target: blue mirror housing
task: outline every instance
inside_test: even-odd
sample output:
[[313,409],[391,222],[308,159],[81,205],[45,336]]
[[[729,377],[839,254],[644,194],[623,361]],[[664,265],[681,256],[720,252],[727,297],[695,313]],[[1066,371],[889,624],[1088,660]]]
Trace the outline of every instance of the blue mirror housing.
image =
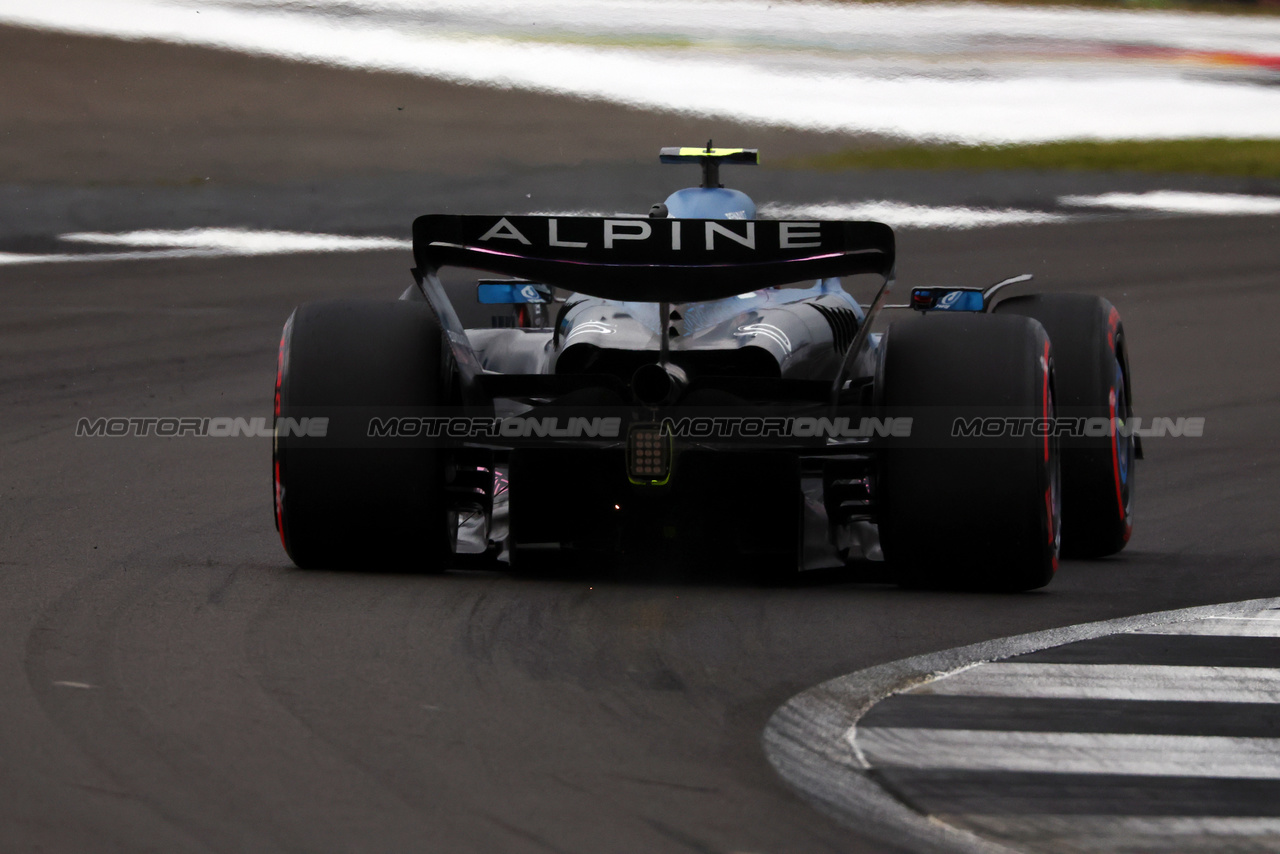
[[545,304],[553,302],[552,288],[548,285],[517,280],[479,280],[477,284],[477,300],[479,304],[494,305]]
[[920,311],[931,311],[935,310],[967,312],[982,312],[986,309],[982,291],[974,289],[946,288],[918,288],[911,291],[911,308]]

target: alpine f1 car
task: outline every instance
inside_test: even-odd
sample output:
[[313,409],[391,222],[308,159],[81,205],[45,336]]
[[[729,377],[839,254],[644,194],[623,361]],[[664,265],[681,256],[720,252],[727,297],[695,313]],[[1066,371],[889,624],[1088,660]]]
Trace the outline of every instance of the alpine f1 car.
[[[1051,581],[1061,550],[1087,557],[1116,553],[1130,536],[1136,443],[1125,423],[1133,409],[1125,333],[1117,310],[1103,298],[1069,294],[1006,295],[1024,275],[987,287],[920,287],[893,305],[895,234],[884,223],[758,219],[752,199],[719,183],[721,165],[757,163],[757,151],[707,148],[662,149],[661,162],[701,164],[702,186],[676,191],[645,216],[425,215],[413,222],[414,282],[397,301],[334,300],[302,304],[284,324],[276,382],[273,468],[275,521],[286,551],[299,567],[404,567],[430,572],[506,557],[512,569],[638,556],[783,574],[827,561],[875,562],[900,583],[1008,589],[1033,589]],[[502,307],[491,328],[464,328],[441,277],[476,270],[478,302]],[[845,289],[845,279],[872,280],[865,304]]]

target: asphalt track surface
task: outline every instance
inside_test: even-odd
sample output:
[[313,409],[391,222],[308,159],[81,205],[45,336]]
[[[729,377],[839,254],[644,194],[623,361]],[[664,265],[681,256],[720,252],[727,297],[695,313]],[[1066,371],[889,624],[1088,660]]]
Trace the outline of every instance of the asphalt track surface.
[[[765,759],[760,735],[772,711],[803,688],[874,664],[1005,635],[1162,609],[1276,595],[1280,580],[1278,415],[1280,218],[1099,219],[1068,225],[900,234],[902,284],[981,283],[1030,270],[1045,289],[1101,293],[1125,316],[1139,414],[1206,417],[1205,437],[1148,441],[1139,479],[1134,539],[1119,558],[1066,563],[1047,590],[1017,596],[910,591],[829,575],[789,589],[763,588],[734,579],[733,565],[709,566],[700,578],[678,578],[658,566],[642,577],[517,579],[498,573],[303,572],[290,566],[271,525],[268,439],[75,438],[79,416],[268,416],[278,329],[294,304],[331,295],[395,296],[407,283],[407,252],[0,267],[0,572],[0,851],[892,851],[894,846],[823,817],[785,787]],[[668,190],[672,176],[619,164],[614,181],[630,199]],[[467,182],[439,166],[433,205],[455,210],[473,204]],[[597,184],[557,188],[568,201],[594,209],[611,201]],[[542,173],[507,163],[506,192]]]

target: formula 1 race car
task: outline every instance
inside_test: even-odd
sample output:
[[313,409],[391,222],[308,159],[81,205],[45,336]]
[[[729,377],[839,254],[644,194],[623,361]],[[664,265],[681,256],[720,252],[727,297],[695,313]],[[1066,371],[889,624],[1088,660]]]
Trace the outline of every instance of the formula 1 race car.
[[[1130,535],[1136,442],[1124,425],[1133,410],[1125,333],[1115,307],[1095,296],[1054,293],[1003,297],[1024,275],[985,288],[915,287],[904,304],[891,304],[895,257],[894,231],[882,223],[758,219],[752,199],[719,183],[721,165],[757,163],[755,150],[710,148],[662,149],[661,162],[702,166],[701,187],[678,190],[644,216],[425,215],[413,222],[414,283],[397,301],[331,300],[298,306],[284,326],[276,381],[273,465],[275,521],[286,551],[299,567],[408,568],[429,571],[508,560],[513,571],[585,561],[593,567],[623,558],[722,565],[778,577],[837,561],[877,565],[900,584],[1030,590],[1051,581],[1060,553],[1099,557],[1122,550]],[[465,329],[446,291],[445,269],[482,272],[474,286],[480,304],[503,307],[490,328]],[[845,290],[842,277],[875,277],[865,304]]]

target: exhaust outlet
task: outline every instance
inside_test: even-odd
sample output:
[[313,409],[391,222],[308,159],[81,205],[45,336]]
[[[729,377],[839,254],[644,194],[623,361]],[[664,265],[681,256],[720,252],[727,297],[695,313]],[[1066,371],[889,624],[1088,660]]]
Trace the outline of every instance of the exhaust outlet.
[[688,385],[687,374],[679,367],[669,363],[663,364],[651,363],[640,366],[634,373],[631,379],[631,389],[637,401],[646,406],[656,406],[673,403]]

